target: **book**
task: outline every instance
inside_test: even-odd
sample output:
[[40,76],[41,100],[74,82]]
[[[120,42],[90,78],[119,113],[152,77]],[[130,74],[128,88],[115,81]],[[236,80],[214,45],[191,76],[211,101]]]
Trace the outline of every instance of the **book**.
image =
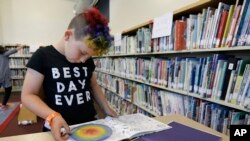
[[237,58],[231,57],[228,59],[228,63],[226,69],[224,81],[222,89],[222,93],[220,97],[221,100],[225,100],[227,92],[227,89],[229,85],[229,82],[232,70],[235,70],[237,66],[237,63],[239,59]]
[[174,42],[175,46],[175,51],[184,50],[186,49],[186,38],[185,36],[187,35],[185,35],[187,23],[187,21],[181,20],[176,20],[175,23],[175,44]]
[[214,54],[213,56],[211,70],[209,78],[212,80],[209,81],[208,88],[208,93],[209,97],[211,94],[213,98],[215,96],[214,93],[215,95],[214,90],[215,90],[214,88],[217,84],[216,80],[218,79],[218,70],[219,72],[218,68],[219,70],[218,66],[220,66],[219,62],[222,62],[218,60],[225,60],[225,61],[229,59],[227,58],[233,57],[232,55],[218,54]]
[[250,109],[250,85],[249,85],[247,90],[245,100],[244,98],[244,103],[243,104],[244,108],[249,109]]
[[239,6],[235,7],[235,9],[232,19],[231,26],[229,30],[225,45],[227,46],[225,47],[231,47],[234,33],[237,25],[238,20],[241,10],[242,6],[241,5],[237,5]]
[[238,39],[237,42],[237,46],[243,46],[245,43],[245,36],[247,32],[247,28],[249,23],[250,15],[250,3],[248,3],[247,10],[244,12],[246,12],[243,18],[244,18],[242,22],[243,22],[241,26],[241,28],[237,35]]
[[[111,135],[109,137],[105,136],[105,141],[117,141],[126,139],[130,139],[136,137],[137,137],[151,133],[160,131],[168,129],[172,128],[171,127],[154,119],[139,113],[135,113],[137,114],[124,115],[117,118],[109,117],[109,116],[104,119],[101,119],[81,124],[74,125],[70,126],[71,130],[74,131],[74,129],[80,129],[80,127],[83,127],[87,125],[96,126],[98,125],[99,126],[106,127],[102,129],[98,128],[98,130],[102,130],[106,128],[108,132]],[[68,141],[76,141],[74,140],[76,139],[71,136],[75,134],[72,132]],[[82,136],[79,133],[78,136]],[[92,130],[91,128],[91,133],[93,133]]]
[[172,127],[171,129],[162,131],[156,133],[150,134],[143,136],[136,140],[137,141],[167,141],[165,140],[174,141],[218,141],[222,138],[216,135],[212,134],[211,134],[207,132],[190,127],[177,122],[172,122],[168,124],[168,125]]
[[234,33],[234,37],[233,39],[232,46],[236,46],[237,44],[237,42],[239,38],[241,29],[242,29],[244,23],[244,19],[246,16],[247,11],[249,4],[250,1],[248,0],[244,0],[242,6],[242,8],[238,22]]
[[245,68],[245,71],[244,72],[242,81],[239,92],[238,91],[237,104],[242,106],[243,103],[240,101],[243,101],[245,98],[247,88],[249,84],[250,78],[250,64],[247,64]]
[[229,11],[227,20],[223,35],[222,42],[221,43],[221,47],[225,47],[226,43],[226,39],[227,39],[231,24],[233,16],[234,11],[235,9],[235,5],[231,5]]
[[233,95],[232,93],[231,103],[236,104],[237,104],[237,101],[240,89],[243,79],[245,71],[247,72],[246,66],[248,65],[246,64],[250,64],[250,62],[249,62],[250,60],[244,60],[243,61],[240,67],[239,66],[239,71],[236,81],[234,88]]
[[221,46],[221,43],[223,36],[226,24],[227,19],[228,17],[228,13],[230,13],[226,10],[225,9],[222,13],[222,14],[218,28],[217,36],[216,40],[216,44],[215,47],[218,48]]
[[[211,35],[212,39],[210,41],[209,48],[214,48],[216,43],[216,37],[217,37],[219,36],[216,36],[218,31],[220,30],[218,29],[223,27],[219,27],[221,26],[225,26],[227,16],[230,6],[224,3],[220,2],[219,2],[218,6],[217,11],[214,16],[215,17],[214,20],[213,26],[216,28],[212,28],[212,37]],[[223,29],[219,29],[221,30]],[[219,33],[221,34],[223,33]],[[223,35],[219,35],[221,36]],[[224,32],[224,29],[223,30]],[[223,37],[220,37],[221,38]]]

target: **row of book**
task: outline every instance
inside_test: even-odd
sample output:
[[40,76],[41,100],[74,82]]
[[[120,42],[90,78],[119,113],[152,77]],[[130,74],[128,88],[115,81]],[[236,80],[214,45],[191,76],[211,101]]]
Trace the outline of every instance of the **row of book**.
[[108,101],[113,109],[120,115],[124,115],[137,113],[141,113],[150,117],[153,117],[153,115],[147,112],[139,107],[124,99],[119,96],[115,95],[113,92],[108,90],[104,88],[102,88],[104,93],[105,93],[105,96]]
[[12,69],[11,72],[11,78],[14,79],[23,79],[26,73],[26,70],[24,69]]
[[205,98],[210,98],[214,99],[221,100],[234,104],[239,105],[248,109],[250,108],[250,60],[237,58],[235,56],[222,54],[213,54],[212,56],[196,58],[192,57],[177,57],[168,59],[168,58],[122,58],[103,58],[95,59],[95,62],[97,69],[120,76],[127,78],[134,79],[172,89],[181,90],[185,93],[185,92],[197,94]]
[[[196,15],[192,14],[191,13],[187,19],[175,20],[175,45],[176,43],[175,50],[189,49],[202,48],[210,48],[227,47],[242,46],[246,46],[250,45],[250,41],[248,36],[250,36],[249,30],[250,26],[249,27],[250,12],[249,7],[250,9],[250,4],[248,0],[244,0],[242,1],[236,0],[234,5],[229,5],[219,1],[218,8],[209,7],[201,11],[203,12]],[[183,33],[186,37],[181,37]]]
[[[31,55],[30,51],[30,47],[26,45],[24,47],[19,50],[15,53],[9,56],[9,66],[11,70],[11,77],[12,89],[15,91],[20,91],[22,88],[23,84],[23,80],[26,72],[26,68],[25,66],[29,59]],[[7,50],[9,50],[17,48],[17,45],[3,45],[3,47]]]
[[152,28],[153,27],[150,23],[148,27],[143,27],[138,29],[135,35],[123,35],[122,38],[121,46],[114,46],[112,50],[112,54],[122,54],[141,53],[160,52],[184,50],[196,49],[229,47],[242,46],[250,46],[250,4],[249,0],[245,0],[241,1],[237,0],[234,5],[228,5],[220,1],[217,8],[212,7],[204,8],[201,13],[195,14],[190,14],[189,17],[182,17],[182,19],[175,20],[173,23],[171,35],[152,39]]
[[[148,97],[144,97],[141,95],[143,92],[143,88],[150,88],[145,86],[147,85],[139,85],[139,84],[132,81],[122,79],[114,76],[108,75],[101,73],[97,73],[98,83],[102,85],[102,87],[104,87],[111,91],[115,93],[120,97],[125,100],[133,103],[145,109],[147,109],[155,115],[162,115],[161,111],[162,111],[160,107],[158,106],[161,104],[156,104],[160,102],[158,101],[151,101],[152,99],[150,95],[145,95]],[[153,95],[154,99],[157,98],[157,96]],[[144,99],[145,100],[140,100],[140,99]]]
[[[23,57],[31,55],[30,54],[30,50],[29,46],[25,46],[19,50],[18,51],[17,53],[11,55],[11,57],[18,57],[23,56]],[[3,46],[8,50],[17,48],[17,46],[13,45],[14,46],[7,45],[9,46]]]
[[136,83],[128,80],[124,80],[124,79],[102,73],[98,72],[97,75],[97,80],[99,84],[101,84],[107,88],[111,91],[115,92],[115,93],[119,94],[120,97],[129,101],[133,101],[132,98],[133,91],[135,91],[136,85]]
[[21,90],[21,89],[23,85],[23,80],[21,79],[12,79],[11,83],[12,81],[12,89],[17,90]]
[[[135,113],[136,107],[143,107],[140,109],[147,109],[154,112],[157,112],[159,116],[162,115],[180,114],[188,117],[205,125],[225,134],[229,134],[229,125],[239,125],[241,124],[250,125],[250,114],[245,112],[239,111],[222,106],[195,98],[189,96],[185,96],[179,95],[175,93],[164,91],[150,87],[146,85],[142,84],[136,84],[136,91],[132,94],[133,100],[132,102],[127,101],[117,93],[107,89],[104,90],[107,98],[110,102],[118,111],[122,111],[122,113]],[[102,84],[107,88],[103,82]]]
[[121,46],[114,46],[113,54],[130,53],[143,53],[152,52],[151,43],[151,29],[146,27],[138,29],[135,36],[128,36],[126,35],[122,37]]
[[119,46],[112,46],[108,54],[112,55],[115,54],[129,54],[142,53],[159,52],[163,52],[171,50],[173,50],[173,40],[170,36],[160,37],[162,38],[153,39],[151,38],[152,34],[152,30],[151,28],[143,27],[144,28],[139,28],[134,36],[132,35],[126,35],[122,36],[121,43],[121,45]]
[[16,68],[21,67],[25,67],[25,66],[27,63],[29,59],[30,58],[10,58],[9,60],[9,64],[10,68]]

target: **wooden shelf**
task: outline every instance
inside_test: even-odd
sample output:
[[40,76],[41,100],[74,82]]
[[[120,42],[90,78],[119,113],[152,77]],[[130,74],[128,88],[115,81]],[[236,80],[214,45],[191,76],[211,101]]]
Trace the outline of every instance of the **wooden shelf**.
[[10,66],[10,69],[28,69],[24,66]]
[[228,107],[236,109],[250,113],[250,110],[246,109],[245,108],[238,105],[233,104],[220,100],[218,100],[210,98],[204,98],[202,97],[198,94],[194,93],[190,93],[183,90],[181,90],[170,88],[166,88],[166,87],[154,84],[153,84],[139,80],[134,79],[130,78],[124,77],[118,74],[112,73],[107,72],[99,70],[96,70],[96,71],[110,75],[124,79],[136,82],[157,88],[168,91],[178,94],[188,96],[194,97],[200,99],[214,103],[215,103]]
[[116,57],[133,56],[143,56],[156,55],[173,54],[183,54],[200,53],[205,53],[203,52],[207,53],[222,52],[233,52],[238,51],[236,52],[245,51],[250,51],[250,46],[239,46],[235,47],[231,47],[219,48],[203,49],[194,49],[188,50],[174,51],[160,52],[144,53],[125,54],[120,54],[110,55],[98,56],[98,57],[96,56],[92,58],[97,58],[112,57]]
[[132,102],[129,100],[124,98],[117,93],[105,86],[101,84],[99,84],[100,86],[108,90],[109,91],[110,91],[116,95],[116,96],[120,97],[125,100],[136,106],[145,111],[154,116],[160,116],[158,114],[152,111],[147,108]]
[[11,55],[8,57],[13,58],[30,58],[32,56],[30,54],[26,54],[22,55],[16,54],[18,55]]

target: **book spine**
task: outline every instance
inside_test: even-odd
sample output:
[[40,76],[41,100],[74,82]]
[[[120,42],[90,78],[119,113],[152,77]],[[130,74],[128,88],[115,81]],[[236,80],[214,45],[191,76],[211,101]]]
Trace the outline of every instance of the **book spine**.
[[222,12],[222,16],[220,22],[219,27],[216,38],[216,43],[215,47],[218,48],[221,46],[221,42],[223,37],[223,35],[225,28],[226,23],[228,16],[228,10],[227,12],[226,10]]
[[235,9],[235,5],[231,5],[229,11],[227,20],[225,28],[223,35],[221,46],[221,47],[225,47],[226,43],[226,40],[228,36],[228,32],[229,32],[232,20],[233,14]]
[[186,49],[186,39],[185,35],[187,24],[187,22],[183,20],[178,20],[176,21],[175,34],[175,50],[177,51]]

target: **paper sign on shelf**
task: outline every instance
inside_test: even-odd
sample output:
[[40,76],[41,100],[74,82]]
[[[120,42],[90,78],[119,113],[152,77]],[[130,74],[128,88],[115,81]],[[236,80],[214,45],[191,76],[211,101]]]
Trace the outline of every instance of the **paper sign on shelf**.
[[171,35],[171,32],[173,20],[173,12],[169,12],[162,16],[155,18],[153,24],[152,38],[157,38],[165,36],[167,36]]

